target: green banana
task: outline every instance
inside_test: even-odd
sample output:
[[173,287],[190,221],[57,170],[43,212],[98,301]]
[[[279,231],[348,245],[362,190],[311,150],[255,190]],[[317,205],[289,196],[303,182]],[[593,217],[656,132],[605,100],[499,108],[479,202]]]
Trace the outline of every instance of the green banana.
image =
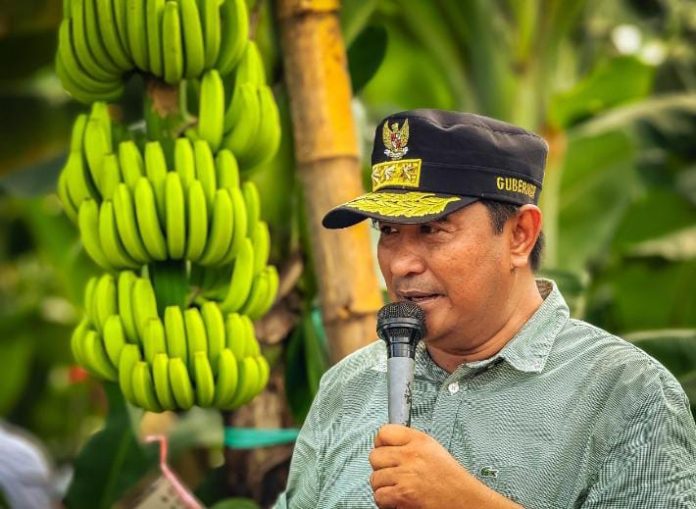
[[71,350],[74,360],[81,366],[86,366],[83,350],[83,337],[89,329],[90,321],[84,316],[72,333],[70,343]]
[[223,128],[225,100],[223,82],[217,70],[211,69],[204,74],[201,85],[198,121],[198,134],[201,139],[207,141],[213,151],[217,150],[222,140],[223,134]]
[[232,352],[235,358],[239,360],[244,358],[246,350],[247,331],[241,317],[238,313],[231,313],[227,315],[225,322],[225,328],[226,348]]
[[238,359],[238,378],[239,382],[234,395],[228,404],[222,409],[234,409],[238,408],[245,403],[251,400],[255,396],[261,374],[259,371],[259,365],[253,357],[249,357],[242,359]]
[[187,341],[189,368],[193,368],[194,353],[198,352],[202,352],[207,355],[207,337],[204,323],[199,311],[197,308],[189,308],[184,311],[184,318]]
[[139,178],[145,175],[145,169],[143,157],[134,141],[129,140],[119,143],[119,160],[123,176],[123,180],[132,191],[135,187],[136,183]]
[[142,0],[126,0],[125,4],[126,10],[126,29],[130,53],[135,63],[142,71],[149,71],[146,8],[146,2]]
[[251,233],[251,239],[254,246],[254,266],[253,271],[255,275],[259,273],[266,267],[270,253],[270,234],[267,223],[263,221],[257,221],[255,229]]
[[233,208],[229,193],[225,189],[220,189],[216,191],[213,207],[213,211],[211,215],[211,224],[206,247],[199,261],[202,266],[216,265],[223,258],[228,251],[233,234]]
[[99,237],[102,249],[110,265],[116,268],[135,268],[139,266],[137,262],[131,258],[124,248],[117,230],[116,221],[112,200],[108,200],[101,203],[99,218]]
[[146,13],[145,13],[147,29],[147,39],[149,62],[149,69],[155,76],[160,77],[163,75],[162,46],[161,22],[163,15],[165,4],[165,0],[146,0]]
[[220,18],[221,28],[221,39],[219,55],[215,66],[222,75],[227,75],[236,66],[242,55],[247,44],[249,32],[249,20],[247,8],[245,0],[224,0],[221,6]]
[[144,328],[143,345],[145,360],[151,364],[154,360],[155,355],[161,353],[166,353],[167,351],[164,326],[159,318],[154,317],[147,320]]
[[169,360],[165,353],[158,353],[154,358],[152,365],[152,374],[154,385],[156,395],[161,407],[166,410],[174,410],[177,406],[170,383],[169,368],[168,370]]
[[221,149],[216,156],[216,178],[218,188],[238,188],[240,184],[238,163],[232,152],[226,149]]
[[192,144],[188,138],[183,137],[176,139],[174,153],[175,167],[175,171],[179,174],[183,188],[187,191],[196,174],[195,169],[195,161]]
[[166,306],[164,314],[164,323],[168,354],[169,358],[178,358],[183,359],[184,363],[188,363],[188,350],[185,328],[184,316],[181,310],[178,306]]
[[205,68],[209,69],[214,67],[217,60],[220,49],[221,39],[221,25],[219,0],[200,0],[200,7],[202,20],[205,52]]
[[208,210],[212,211],[213,201],[217,187],[216,176],[215,163],[210,146],[205,140],[195,140],[193,145],[196,169],[196,177],[202,184],[206,199]]
[[78,222],[82,243],[88,255],[101,267],[106,270],[111,271],[115,269],[107,259],[102,249],[99,237],[99,208],[95,200],[87,199],[80,204],[78,215]]
[[160,224],[164,224],[165,216],[164,193],[165,195],[164,183],[167,172],[166,160],[162,146],[159,141],[146,142],[145,149],[145,173],[151,184],[154,191],[157,208],[158,216]]
[[118,275],[117,286],[118,311],[121,319],[126,338],[129,343],[137,343],[139,340],[139,334],[135,322],[132,300],[133,289],[134,285],[138,278],[133,271],[120,271]]
[[180,259],[184,257],[186,245],[186,220],[185,197],[183,188],[179,174],[172,172],[168,172],[165,181],[165,220],[166,240],[170,259]]
[[221,146],[232,151],[236,158],[241,161],[252,148],[260,125],[260,103],[256,86],[248,83],[242,83],[235,88],[230,106],[225,116],[225,127],[226,135]]
[[88,330],[83,337],[82,353],[87,366],[94,372],[98,374],[100,378],[110,381],[116,381],[118,374],[108,357],[98,333],[93,330]]
[[168,365],[169,377],[173,395],[178,407],[183,410],[189,410],[194,404],[194,393],[190,378],[184,361],[180,358],[170,358]]
[[148,363],[140,360],[134,367],[132,374],[132,387],[133,393],[137,406],[151,412],[161,412],[162,408],[160,405],[155,393],[154,386]]
[[131,56],[130,44],[128,38],[127,27],[128,23],[127,18],[127,0],[110,0],[112,4],[115,21],[115,27],[124,50],[128,56],[129,60],[133,60]]
[[101,127],[109,144],[109,148],[111,148],[113,138],[111,117],[108,104],[103,101],[98,101],[93,103],[90,111],[88,120],[95,120]]
[[271,309],[276,300],[279,284],[279,276],[276,267],[268,265],[264,270],[268,276],[268,285],[269,287],[266,296],[266,298],[263,303],[259,304],[258,317],[262,316]]
[[112,60],[121,71],[129,71],[134,65],[127,51],[124,47],[120,36],[118,32],[117,22],[118,18],[115,14],[115,10],[117,5],[115,0],[112,7],[112,0],[96,0],[99,29],[104,42],[105,48]]
[[232,188],[227,188],[232,202],[233,212],[233,236],[230,242],[229,250],[220,263],[224,265],[231,263],[237,256],[247,235],[247,212],[244,199],[240,189],[236,187]]
[[178,83],[183,78],[184,62],[184,57],[178,3],[174,0],[166,0],[162,22],[162,33],[163,35],[162,46],[164,73],[164,78],[165,82],[171,85]]
[[94,322],[98,331],[102,332],[106,322],[110,316],[118,314],[118,306],[116,286],[114,278],[111,274],[103,274],[99,279],[94,289],[93,297],[94,301],[93,307],[94,317]]
[[204,407],[211,406],[214,400],[215,394],[215,387],[213,373],[207,356],[205,352],[197,351],[194,355],[193,372],[194,370],[194,379],[196,387],[196,399],[199,406]]
[[57,186],[57,193],[67,217],[74,223],[77,223],[77,215],[78,211],[77,207],[69,195],[67,184],[67,176],[64,172],[59,175]]
[[254,40],[249,40],[239,63],[236,72],[235,79],[243,83],[249,83],[258,87],[266,84],[266,79],[264,65],[257,45]]
[[149,255],[154,260],[165,260],[167,257],[167,251],[166,242],[160,226],[154,192],[150,181],[145,177],[141,177],[136,184],[135,191],[136,215],[140,237],[143,241],[145,248]]
[[83,297],[83,307],[85,316],[89,321],[93,325],[96,327],[97,316],[95,306],[95,292],[99,279],[98,277],[94,276],[89,278],[85,286]]
[[123,324],[119,315],[112,315],[105,321],[103,332],[104,344],[106,352],[110,361],[114,366],[118,366],[121,352],[127,343],[124,332]]
[[272,91],[269,87],[264,85],[258,89],[260,112],[260,120],[258,130],[254,141],[250,149],[244,154],[244,158],[239,161],[240,165],[246,168],[253,168],[265,163],[272,159],[276,152],[279,146],[281,137],[281,123],[279,111]]
[[202,72],[205,66],[205,52],[201,22],[196,0],[178,0],[180,10],[179,15],[181,21],[184,47],[185,61],[185,70],[184,74],[186,78],[198,78]]
[[268,299],[269,286],[268,275],[265,271],[263,271],[255,275],[249,295],[246,301],[242,307],[240,313],[247,315],[254,320],[258,319],[260,316],[259,312],[262,306]]
[[91,177],[80,152],[70,152],[63,170],[66,180],[67,193],[72,203],[79,207],[83,200],[87,199],[100,200],[100,195],[92,183]]
[[84,0],[84,16],[86,36],[90,51],[100,66],[104,68],[109,72],[117,76],[120,75],[121,70],[113,61],[107,51],[102,40],[101,31],[99,26],[99,22],[97,18],[97,11],[96,0]]
[[143,244],[138,228],[136,217],[135,205],[127,184],[123,183],[119,183],[114,193],[113,204],[115,214],[116,224],[118,230],[119,236],[128,255],[139,264],[143,265],[149,263],[150,258]]
[[261,204],[258,189],[254,183],[250,181],[246,181],[241,187],[247,209],[247,231],[250,235],[255,231],[256,225],[260,219],[261,209],[260,211]]
[[141,355],[139,347],[133,344],[128,344],[123,347],[119,361],[118,368],[118,377],[119,385],[124,396],[127,401],[133,404],[137,404],[134,393],[133,382],[133,373],[135,366],[141,362]]
[[84,133],[88,119],[88,115],[83,113],[75,118],[71,132],[70,152],[77,152],[81,153],[83,149],[83,141]]
[[260,346],[256,337],[254,325],[250,317],[246,315],[240,315],[240,317],[243,329],[242,330],[244,338],[243,340],[244,346],[244,352],[243,357],[254,357],[260,354]]
[[188,190],[187,208],[188,214],[187,232],[188,234],[188,243],[186,249],[186,258],[193,262],[197,262],[202,254],[205,247],[208,234],[208,227],[207,206],[204,192],[200,181],[194,180],[191,184]]
[[106,154],[103,159],[101,171],[101,180],[99,186],[103,200],[112,200],[114,192],[118,184],[122,182],[121,172],[117,156],[114,154]]
[[238,254],[235,259],[227,295],[220,305],[222,310],[226,312],[235,312],[241,309],[246,301],[251,290],[253,279],[254,249],[250,239],[244,238]]
[[266,358],[261,355],[257,355],[259,356],[254,357],[258,365],[260,374],[259,379],[259,383],[255,391],[256,394],[260,394],[264,389],[268,383],[270,376],[270,367]]
[[239,375],[238,370],[237,360],[231,350],[226,348],[221,351],[218,361],[217,374],[215,392],[214,405],[219,408],[223,408],[228,405],[234,396],[238,383],[238,379]]
[[138,335],[139,340],[142,344],[145,336],[145,330],[149,320],[153,318],[158,318],[156,299],[150,280],[146,278],[137,278],[132,289],[132,305],[133,319]]
[[217,303],[208,300],[201,308],[201,314],[206,331],[207,339],[207,348],[208,356],[212,368],[215,373],[217,372],[219,354],[225,347],[226,342],[225,335],[225,325],[223,316]]
[[102,166],[104,157],[112,152],[111,140],[105,131],[101,121],[96,118],[89,118],[85,129],[84,146],[85,155],[90,173],[93,181],[102,195],[104,194],[100,186]]

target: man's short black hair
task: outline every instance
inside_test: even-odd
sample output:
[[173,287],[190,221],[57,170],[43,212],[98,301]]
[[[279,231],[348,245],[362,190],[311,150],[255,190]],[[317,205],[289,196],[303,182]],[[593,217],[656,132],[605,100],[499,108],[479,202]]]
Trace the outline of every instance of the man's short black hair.
[[[519,205],[490,200],[480,200],[487,208],[489,212],[493,229],[496,234],[501,234],[507,221],[517,213],[520,207]],[[530,254],[530,266],[535,273],[539,268],[541,263],[541,258],[544,245],[544,236],[542,230]]]

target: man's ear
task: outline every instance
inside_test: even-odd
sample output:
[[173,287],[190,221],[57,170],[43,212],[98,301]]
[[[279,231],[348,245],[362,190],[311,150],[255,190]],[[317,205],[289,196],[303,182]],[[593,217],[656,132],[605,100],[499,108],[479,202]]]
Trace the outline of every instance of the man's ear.
[[509,228],[510,254],[511,263],[513,268],[521,268],[529,265],[529,260],[530,254],[540,234],[542,227],[542,214],[540,209],[536,205],[528,204],[520,207],[516,216],[513,217],[508,224]]

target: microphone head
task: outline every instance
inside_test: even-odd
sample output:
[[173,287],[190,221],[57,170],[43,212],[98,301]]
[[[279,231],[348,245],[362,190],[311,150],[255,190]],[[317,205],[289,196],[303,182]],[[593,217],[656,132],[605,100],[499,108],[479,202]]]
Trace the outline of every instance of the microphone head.
[[[377,332],[379,337],[387,343],[390,355],[402,356],[402,352],[407,351],[412,358],[415,354],[415,347],[417,343],[426,333],[425,322],[425,312],[416,304],[409,301],[400,301],[388,304],[381,308],[377,316]],[[396,348],[395,344],[402,345]]]

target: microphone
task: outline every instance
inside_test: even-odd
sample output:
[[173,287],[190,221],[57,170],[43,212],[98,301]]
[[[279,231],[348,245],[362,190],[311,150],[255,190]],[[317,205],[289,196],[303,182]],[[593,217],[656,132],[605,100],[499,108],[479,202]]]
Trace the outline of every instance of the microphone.
[[387,365],[388,377],[388,407],[389,423],[410,426],[410,417],[412,399],[411,386],[414,377],[415,353],[417,343],[425,334],[424,311],[415,303],[408,301],[402,301],[388,304],[380,309],[377,318],[377,335],[386,342],[388,357]]

